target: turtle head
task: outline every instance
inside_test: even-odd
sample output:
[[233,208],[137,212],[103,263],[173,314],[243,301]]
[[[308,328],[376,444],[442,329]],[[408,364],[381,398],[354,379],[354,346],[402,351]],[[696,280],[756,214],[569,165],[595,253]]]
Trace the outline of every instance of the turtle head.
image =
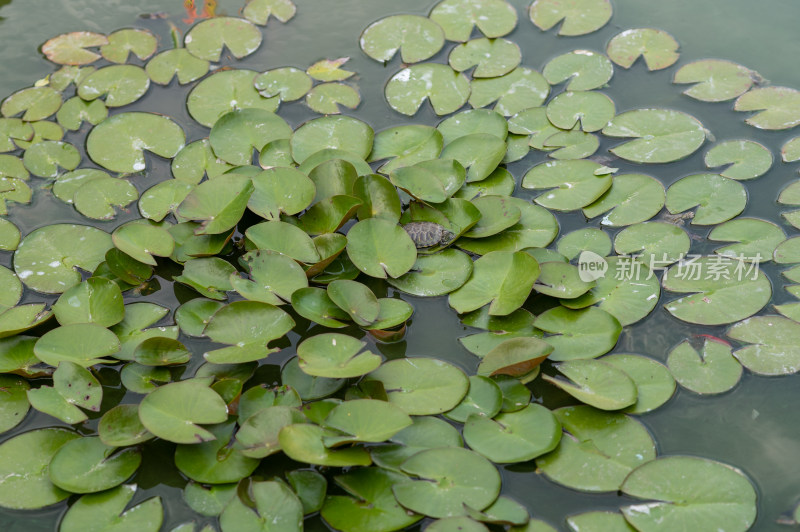
[[440,241],[440,245],[444,246],[448,245],[454,241],[456,235],[452,232],[448,230],[444,229],[443,228],[442,235]]

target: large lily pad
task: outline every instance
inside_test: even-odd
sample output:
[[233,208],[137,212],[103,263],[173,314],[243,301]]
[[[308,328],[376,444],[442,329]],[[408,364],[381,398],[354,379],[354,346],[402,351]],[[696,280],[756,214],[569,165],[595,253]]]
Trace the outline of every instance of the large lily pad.
[[469,104],[474,108],[486,107],[495,102],[494,110],[505,116],[515,115],[522,110],[542,105],[550,92],[550,86],[542,75],[537,71],[523,67],[519,67],[502,77],[492,78],[476,79],[472,81],[469,96]]
[[163,509],[160,497],[152,497],[126,510],[126,508],[136,493],[137,489],[135,485],[124,485],[101,493],[85,495],[71,505],[60,523],[60,531],[65,532],[80,532],[90,530],[116,530],[133,529],[143,532],[156,532],[160,529],[163,519]]
[[686,64],[676,71],[673,78],[673,83],[683,84],[688,83],[695,83],[690,87],[682,92],[687,95],[698,100],[711,102],[726,101],[737,97],[748,91],[752,86],[757,74],[743,66],[729,61],[714,59],[706,59]]
[[726,392],[735,386],[741,378],[742,372],[742,366],[732,355],[730,345],[707,337],[700,351],[696,349],[687,341],[682,342],[670,351],[667,361],[670,371],[681,386],[699,394],[717,394]]
[[371,372],[380,366],[381,358],[368,350],[362,350],[366,343],[344,334],[326,333],[309,338],[298,345],[297,350],[300,368],[309,375],[333,378],[346,378],[357,377]]
[[185,35],[184,43],[187,50],[196,57],[213,62],[219,61],[224,47],[236,58],[240,58],[250,55],[260,46],[262,39],[261,33],[257,27],[247,20],[231,17],[216,17],[200,22]]
[[448,66],[435,63],[426,63],[411,66],[404,69],[393,76],[386,85],[385,94],[388,103],[397,112],[411,116],[417,112],[426,99],[429,99],[436,114],[441,115],[452,113],[461,107],[468,100],[470,93],[470,85],[466,77]]
[[701,123],[692,116],[682,112],[668,109],[639,109],[622,113],[613,118],[602,130],[602,134],[613,137],[635,137],[635,139],[612,148],[610,151],[621,158],[638,163],[662,163],[675,161],[688,156],[699,148],[705,140],[706,134]]
[[524,462],[550,452],[556,448],[561,437],[561,426],[549,409],[537,404],[531,404],[518,411],[500,414],[493,419],[474,413],[468,418],[464,427],[464,437],[467,444],[473,449],[496,463],[507,463]]
[[563,21],[557,34],[565,36],[576,36],[591,33],[604,26],[612,16],[612,6],[609,0],[536,0],[531,4],[529,14],[532,22],[543,31],[549,30],[557,24]]
[[139,408],[139,416],[142,423],[149,431],[158,437],[177,443],[199,443],[216,439],[213,434],[198,425],[203,424],[221,423],[227,419],[227,408],[224,401],[215,391],[208,387],[209,379],[192,379],[164,385],[151,392],[141,402]]
[[759,129],[776,130],[790,129],[800,123],[800,91],[785,87],[762,87],[753,89],[738,97],[734,106],[734,110],[743,112],[758,111],[753,115],[747,118],[745,122]]
[[551,59],[545,66],[542,73],[552,86],[568,80],[565,89],[569,91],[590,90],[602,87],[613,77],[613,65],[605,55],[588,50],[575,50]]
[[638,393],[635,383],[624,371],[606,362],[595,360],[579,360],[566,361],[555,366],[568,380],[558,377],[542,376],[543,379],[560,388],[583,403],[602,410],[618,410],[632,405],[637,402]]
[[519,65],[521,60],[521,51],[514,42],[503,39],[495,39],[482,38],[469,41],[452,49],[448,59],[450,66],[457,71],[462,72],[474,67],[472,74],[473,78],[488,78],[501,76],[508,73]]
[[116,449],[103,443],[98,437],[85,437],[70,441],[61,447],[50,462],[48,470],[51,481],[60,488],[73,493],[92,493],[112,488],[122,483],[137,470],[141,462],[141,451],[133,446],[114,453]]
[[448,40],[464,42],[468,40],[475,25],[486,37],[493,38],[505,35],[513,30],[517,22],[517,17],[515,9],[505,1],[499,0],[443,0],[434,7],[428,17],[442,27]]
[[649,71],[660,70],[668,67],[676,62],[679,56],[677,50],[679,46],[676,40],[668,33],[662,30],[646,28],[624,30],[609,41],[606,51],[609,58],[617,64],[625,68],[630,68],[639,57],[643,58]]
[[261,109],[267,111],[273,111],[278,108],[280,101],[279,97],[265,98],[254,88],[254,80],[259,73],[251,70],[241,70],[235,69],[219,71],[204,79],[193,88],[187,99],[187,107],[192,118],[204,126],[211,128],[219,118],[232,111],[248,109]]
[[537,190],[542,189],[546,191],[535,198],[536,203],[550,209],[567,211],[581,208],[591,204],[603,195],[612,186],[612,178],[610,174],[598,175],[594,172],[603,165],[588,160],[549,161],[541,163],[528,171],[523,178],[522,187]]
[[364,30],[359,41],[361,48],[367,55],[376,60],[385,62],[390,60],[399,49],[404,64],[409,64],[425,60],[436,54],[444,44],[444,33],[439,25],[430,19],[416,15],[395,15],[383,18],[373,23]]
[[616,343],[622,328],[618,320],[609,313],[594,307],[578,310],[571,310],[560,306],[551,309],[539,315],[534,322],[535,327],[551,334],[544,339],[555,348],[548,358],[554,361],[595,358],[611,350]]
[[415,263],[417,255],[415,246],[409,235],[399,226],[387,220],[376,218],[368,218],[357,223],[348,231],[347,253],[354,265],[360,270],[368,275],[378,278],[392,277],[397,278],[409,271]]
[[800,352],[798,340],[800,336],[800,326],[797,322],[781,316],[759,316],[746,319],[732,326],[726,334],[729,338],[748,344],[736,350],[734,354],[740,363],[756,374],[765,375],[783,375],[795,373],[800,370]]
[[312,119],[296,129],[291,139],[292,156],[297,163],[301,164],[312,155],[320,151],[332,149],[345,151],[362,159],[366,159],[372,149],[374,133],[369,125],[355,118],[344,116],[330,116]]

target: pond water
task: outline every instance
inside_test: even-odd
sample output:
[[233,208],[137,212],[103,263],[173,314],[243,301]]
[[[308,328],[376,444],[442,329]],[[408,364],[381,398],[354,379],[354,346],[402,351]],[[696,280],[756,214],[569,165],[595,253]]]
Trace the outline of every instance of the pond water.
[[[791,511],[800,498],[800,409],[796,408],[800,379],[796,376],[765,378],[746,373],[734,390],[720,396],[702,397],[680,388],[665,406],[639,418],[654,435],[660,455],[684,454],[710,458],[740,467],[753,481],[758,489],[758,518],[752,530],[778,530],[777,519]],[[521,46],[524,65],[540,70],[550,58],[576,48],[603,50],[609,39],[624,28],[657,27],[671,33],[681,45],[680,65],[701,58],[724,58],[756,70],[774,85],[800,88],[798,22],[800,4],[790,0],[615,0],[612,23],[590,35],[568,39],[535,29],[524,14],[530,1],[510,0],[521,14],[518,26],[509,37]],[[356,111],[347,113],[367,121],[375,130],[406,123],[436,124],[439,120],[427,105],[412,119],[393,112],[384,101],[383,86],[399,67],[398,56],[385,66],[368,59],[358,48],[358,35],[369,23],[392,13],[427,14],[435,2],[428,0],[338,0],[297,0],[297,15],[288,25],[269,23],[261,49],[237,65],[260,71],[286,65],[303,67],[323,58],[351,56],[348,68],[357,72],[362,104]],[[83,29],[104,32],[131,26],[146,27],[164,40],[169,39],[169,28],[163,19],[139,18],[142,13],[166,12],[179,21],[185,14],[182,0],[0,0],[0,97],[27,86],[54,69],[36,50],[45,40],[59,33]],[[682,87],[670,84],[674,69],[648,73],[640,60],[630,71],[618,67],[606,93],[616,102],[618,112],[643,107],[665,107],[683,110],[698,118],[719,140],[747,138],[766,144],[777,156],[781,145],[795,134],[790,131],[764,131],[747,126],[729,102],[712,105],[681,96]],[[404,342],[377,347],[388,357],[429,355],[449,361],[473,374],[479,361],[456,341],[468,332],[443,297],[428,300],[403,296],[416,310]],[[535,473],[531,467],[508,467],[503,470],[503,490],[527,506],[531,514],[563,528],[566,515],[593,509],[616,509],[627,499],[613,494],[586,494],[564,488]],[[672,346],[698,333],[721,336],[726,327],[698,327],[677,321],[660,306],[645,320],[624,329],[614,352],[639,353],[664,362]],[[136,500],[161,494],[166,508],[165,531],[195,516],[180,498],[184,481],[172,464],[171,444],[148,445],[143,465],[133,480],[142,488]],[[747,184],[749,199],[743,214],[779,223],[791,237],[797,232],[781,220],[775,200],[779,191],[798,175],[794,166],[776,162],[765,176]],[[42,193],[29,206],[13,205],[10,215],[24,233],[49,224],[69,221],[86,222],[72,208]],[[0,522],[4,531],[53,530],[66,507],[63,503],[51,509],[32,512],[0,511]],[[168,113],[184,124],[192,123],[183,103],[187,90],[152,90],[131,108]],[[676,163],[654,165],[644,170],[668,185],[685,175],[705,171],[702,149]],[[189,290],[161,278],[161,290],[150,300],[173,308],[192,296]],[[556,394],[551,386],[533,385],[534,395],[552,407],[575,402],[569,396]],[[776,266],[767,265],[776,304],[790,301]],[[291,105],[280,114],[294,127],[315,115],[301,105]],[[546,156],[533,150],[525,159],[507,166],[517,179]],[[57,424],[52,418],[32,412],[9,436],[32,428]],[[141,192],[170,171],[163,161],[154,165],[151,176],[133,181]],[[586,224],[581,213],[558,215],[562,234]],[[137,216],[135,208],[112,221],[95,224],[108,231]],[[218,1],[217,14],[237,14],[242,0]],[[640,167],[619,161],[620,173],[642,171]],[[207,135],[200,127],[188,132],[187,142]],[[11,266],[11,253],[0,253],[0,265]],[[326,529],[321,520],[311,520],[307,529]],[[289,347],[274,360],[277,364],[293,352]],[[691,251],[710,251],[700,240]],[[518,189],[515,195],[530,199],[532,192]],[[604,138],[600,152],[617,143]],[[433,59],[445,61],[449,45]],[[688,229],[703,238],[710,229]],[[23,301],[42,300],[28,293]],[[300,335],[290,334],[293,346]]]

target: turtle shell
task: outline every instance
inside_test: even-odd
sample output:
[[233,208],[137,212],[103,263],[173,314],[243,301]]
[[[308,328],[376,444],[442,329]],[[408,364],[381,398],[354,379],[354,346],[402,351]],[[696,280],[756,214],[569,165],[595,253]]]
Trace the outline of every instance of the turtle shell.
[[444,226],[431,222],[412,222],[402,226],[409,235],[417,248],[431,247],[440,243],[445,232]]

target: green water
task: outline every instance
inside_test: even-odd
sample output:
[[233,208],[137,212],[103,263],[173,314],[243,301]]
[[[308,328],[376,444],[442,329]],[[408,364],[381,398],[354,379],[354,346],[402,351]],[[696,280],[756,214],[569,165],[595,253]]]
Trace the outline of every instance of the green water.
[[[680,389],[668,404],[639,418],[655,436],[660,454],[692,454],[736,465],[754,481],[759,492],[758,519],[753,530],[780,530],[775,521],[794,507],[800,497],[800,413],[795,405],[800,393],[800,376],[767,378],[745,375],[735,390],[718,397],[700,397]],[[519,26],[509,37],[521,46],[524,65],[540,69],[551,57],[576,48],[603,50],[607,40],[623,28],[652,26],[671,32],[681,44],[681,64],[701,58],[727,58],[757,71],[774,84],[800,88],[800,70],[796,66],[800,45],[796,27],[800,6],[795,0],[613,0],[615,11],[611,24],[591,35],[564,39],[535,29],[524,14],[529,1],[511,0],[521,13]],[[375,130],[406,123],[438,123],[428,106],[412,119],[393,113],[382,98],[383,85],[399,68],[398,57],[385,66],[368,59],[358,48],[357,36],[368,23],[394,12],[427,14],[434,2],[430,0],[297,0],[298,14],[287,26],[270,21],[261,50],[238,65],[258,71],[292,64],[301,68],[321,58],[352,56],[348,69],[358,71],[363,104],[352,114],[369,122]],[[163,20],[138,18],[141,13],[166,12],[181,19],[184,0],[0,0],[0,97],[31,84],[54,69],[35,49],[48,38],[64,31],[87,30],[106,32],[135,25],[152,30],[167,44],[168,26]],[[687,99],[670,82],[674,68],[651,74],[639,63],[629,71],[617,68],[607,93],[616,102],[618,112],[641,107],[668,107],[687,111],[698,118],[719,140],[747,138],[763,142],[776,154],[792,132],[764,132],[744,125],[742,114],[731,111],[732,103],[710,104]],[[388,357],[428,355],[446,359],[473,373],[478,360],[459,345],[456,338],[467,333],[443,298],[428,300],[404,296],[416,310],[405,342],[377,347]],[[583,494],[555,484],[536,474],[531,463],[503,469],[503,490],[528,507],[531,515],[563,528],[565,515],[595,509],[615,509],[627,500],[614,494]],[[172,444],[148,444],[143,465],[133,480],[141,487],[137,501],[158,493],[166,502],[165,531],[193,517],[179,495],[185,482],[172,465]],[[722,335],[724,327],[700,329],[674,320],[659,306],[650,317],[624,331],[614,352],[636,352],[663,362],[670,349],[683,339],[699,333]],[[748,185],[749,201],[743,216],[755,216],[781,223],[775,201],[779,190],[797,176],[793,166],[776,163],[769,173]],[[41,193],[30,206],[13,205],[10,216],[26,234],[37,227],[70,220],[86,222],[68,206]],[[51,509],[34,512],[0,511],[0,527],[5,531],[53,530],[67,505],[61,504]],[[167,113],[186,125],[191,123],[183,103],[186,91],[173,86],[169,91],[153,89],[132,107]],[[644,170],[668,185],[683,176],[705,170],[701,150],[681,162],[644,168],[620,162],[620,173]],[[174,308],[192,294],[164,279],[154,301]],[[149,176],[133,180],[140,191],[168,176],[168,165],[157,160]],[[300,104],[282,107],[281,113],[294,127],[314,115]],[[13,433],[58,424],[48,416],[31,414]],[[544,157],[533,151],[526,159],[508,166],[517,179]],[[778,304],[789,300],[775,266],[767,266]],[[586,224],[580,213],[559,216],[563,233]],[[237,14],[244,0],[219,1],[218,14]],[[96,224],[107,231],[136,216],[135,209],[111,222]],[[548,388],[547,405],[553,407],[568,401]],[[188,131],[188,142],[206,135],[201,128]],[[306,528],[324,530],[322,522],[313,519]],[[0,264],[10,266],[11,254],[3,253]],[[103,370],[108,382],[113,382],[114,370]],[[536,397],[541,398],[545,387],[533,386]],[[119,401],[120,397],[107,390],[107,400]],[[710,250],[696,243],[692,253]],[[447,48],[433,59],[446,60]],[[292,354],[289,347],[276,362]],[[702,237],[708,229],[692,229]],[[798,232],[784,225],[790,237]],[[300,337],[292,332],[292,345]],[[531,197],[526,190],[517,195]]]

